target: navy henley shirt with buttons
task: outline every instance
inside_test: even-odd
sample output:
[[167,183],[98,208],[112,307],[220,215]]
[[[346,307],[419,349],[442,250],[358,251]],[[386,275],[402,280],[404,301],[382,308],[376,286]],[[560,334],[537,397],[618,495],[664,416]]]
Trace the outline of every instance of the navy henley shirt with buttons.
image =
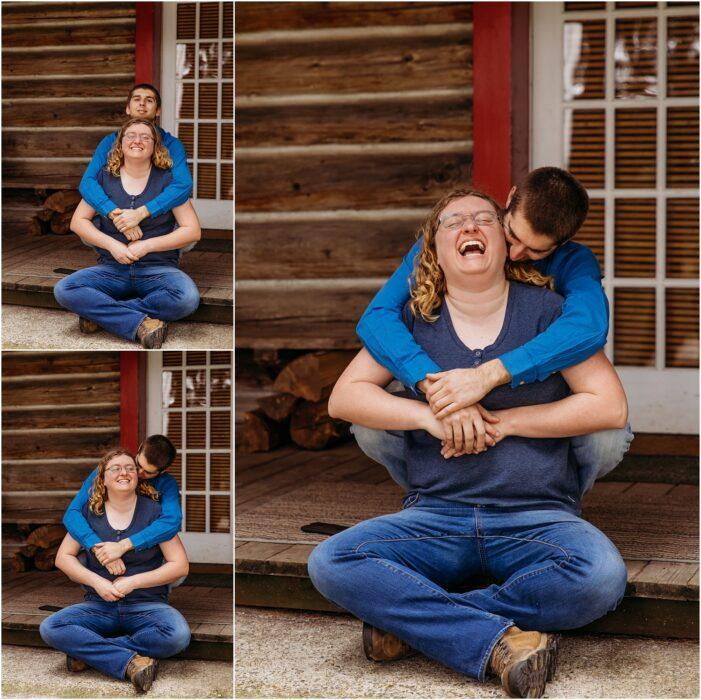
[[[479,454],[446,459],[440,455],[441,442],[423,430],[405,431],[405,453],[410,487],[421,494],[469,504],[512,509],[562,509],[578,515],[581,509],[576,465],[569,458],[569,439],[539,439],[510,436]],[[445,370],[478,366],[522,345],[545,330],[561,313],[562,297],[547,289],[510,282],[504,324],[496,340],[486,348],[469,348],[459,338],[454,328],[445,302],[437,309],[441,316],[432,324],[414,317],[407,303],[402,316],[415,340],[437,364]],[[507,385],[496,387],[480,402],[488,411],[555,402],[569,395],[571,391],[559,372],[544,380],[513,388]]]

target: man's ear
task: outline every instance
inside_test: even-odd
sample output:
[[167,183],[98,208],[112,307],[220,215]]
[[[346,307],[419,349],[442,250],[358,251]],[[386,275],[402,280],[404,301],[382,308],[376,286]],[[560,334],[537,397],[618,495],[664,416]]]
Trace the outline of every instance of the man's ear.
[[160,116],[161,112],[161,108],[159,107],[158,107],[155,113],[155,118],[158,118]]
[[505,208],[508,208],[514,195],[516,191],[516,186],[512,186],[506,201]]
[[130,117],[132,116],[130,111],[130,107],[129,104],[127,104],[125,110],[126,115]]

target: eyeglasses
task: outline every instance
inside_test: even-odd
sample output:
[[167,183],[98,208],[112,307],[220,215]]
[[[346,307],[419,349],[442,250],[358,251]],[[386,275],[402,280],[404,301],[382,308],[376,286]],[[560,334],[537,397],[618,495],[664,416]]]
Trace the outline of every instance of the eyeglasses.
[[464,214],[458,213],[448,216],[443,220],[439,220],[439,225],[450,231],[456,231],[461,229],[467,221],[472,220],[475,226],[485,226],[497,224],[498,219],[497,214],[491,211],[486,210],[470,214]]
[[124,134],[124,139],[128,142],[141,141],[139,142],[149,143],[154,140],[151,135],[143,134],[139,134],[132,132],[128,132]]
[[105,468],[105,472],[112,474],[117,474],[124,470],[128,474],[136,474],[137,470],[136,466],[115,466],[111,467]]

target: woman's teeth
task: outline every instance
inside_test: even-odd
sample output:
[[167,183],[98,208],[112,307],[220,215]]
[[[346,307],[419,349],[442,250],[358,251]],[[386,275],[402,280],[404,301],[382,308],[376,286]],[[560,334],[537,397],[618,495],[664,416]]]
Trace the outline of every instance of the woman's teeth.
[[475,240],[469,240],[462,243],[459,248],[459,255],[464,256],[470,254],[484,254],[485,246],[481,241]]

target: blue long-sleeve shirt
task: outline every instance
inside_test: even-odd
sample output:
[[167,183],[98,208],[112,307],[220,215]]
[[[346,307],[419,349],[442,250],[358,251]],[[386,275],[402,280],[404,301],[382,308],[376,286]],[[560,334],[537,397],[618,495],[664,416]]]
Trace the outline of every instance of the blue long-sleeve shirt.
[[[543,380],[553,373],[582,362],[604,346],[608,333],[609,312],[608,301],[601,285],[601,271],[594,255],[586,246],[569,241],[544,259],[533,263],[541,273],[555,278],[555,291],[564,297],[562,315],[542,333],[520,347],[498,357],[512,376],[511,386]],[[409,296],[409,286],[413,281],[414,260],[421,250],[422,241],[417,241],[397,269],[369,304],[358,324],[356,331],[364,345],[377,362],[385,367],[406,386],[413,387],[429,373],[443,371],[417,343],[407,329],[401,317],[402,309]]]
[[[180,531],[182,520],[182,513],[180,505],[180,496],[176,479],[165,472],[148,481],[160,494],[161,514],[156,520],[139,532],[129,537],[136,552],[172,539]],[[80,489],[69,505],[63,517],[63,523],[70,535],[88,551],[102,540],[92,529],[83,514],[83,507],[88,501],[92,484],[97,472],[96,468],[83,483]]]
[[[188,201],[192,190],[192,178],[187,163],[187,154],[183,145],[175,136],[158,127],[164,145],[168,150],[173,161],[172,172],[173,179],[169,186],[152,200],[145,204],[151,216],[155,217],[166,212]],[[117,131],[104,137],[100,142],[81,180],[79,187],[80,194],[90,206],[105,217],[117,207],[106,194],[97,179],[97,173],[106,166],[108,155],[117,136]]]

